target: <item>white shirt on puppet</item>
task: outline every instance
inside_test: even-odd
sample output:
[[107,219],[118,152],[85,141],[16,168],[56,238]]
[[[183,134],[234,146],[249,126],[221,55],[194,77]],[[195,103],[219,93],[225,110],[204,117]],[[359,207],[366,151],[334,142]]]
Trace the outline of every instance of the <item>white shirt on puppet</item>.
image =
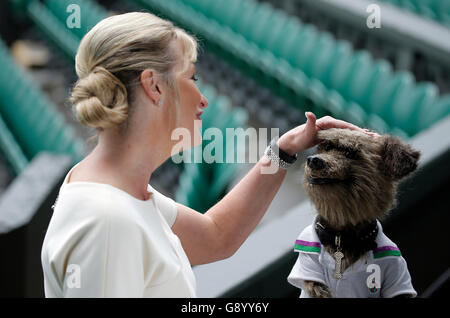
[[376,239],[377,249],[368,252],[343,272],[343,276],[340,280],[333,276],[335,268],[335,261],[321,244],[317,234],[313,227],[314,223],[306,227],[296,240],[294,251],[300,253],[288,277],[288,282],[302,290],[300,298],[310,298],[304,287],[305,280],[318,282],[328,286],[334,298],[348,298],[353,297],[357,298],[378,297],[388,298],[403,294],[411,294],[414,298],[417,294],[412,285],[410,276],[405,259],[401,255],[400,251],[397,247],[382,231],[381,223],[377,220],[378,232]]
[[140,200],[117,188],[106,184],[90,182],[67,182],[68,177],[76,165],[67,174],[60,189],[58,198],[43,244],[41,255],[44,277],[45,297],[196,297],[196,284],[192,269],[178,237],[172,232],[171,228],[177,216],[177,206],[173,200],[163,195],[148,185],[148,191],[154,194],[147,201]]

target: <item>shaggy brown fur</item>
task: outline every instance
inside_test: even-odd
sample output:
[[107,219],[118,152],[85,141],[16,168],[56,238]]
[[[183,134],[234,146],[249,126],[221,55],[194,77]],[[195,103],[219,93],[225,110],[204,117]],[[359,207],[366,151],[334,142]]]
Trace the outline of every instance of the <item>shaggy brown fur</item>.
[[[350,227],[357,229],[365,222],[382,219],[394,207],[397,186],[398,182],[416,169],[420,153],[404,143],[398,138],[387,135],[373,137],[361,132],[345,129],[329,129],[319,131],[318,136],[320,143],[317,148],[317,154],[309,157],[305,166],[304,186],[308,195],[315,206],[320,216],[329,228],[340,230]],[[313,297],[331,297],[327,286],[314,282],[306,282],[307,292]],[[363,255],[352,255],[344,249],[343,270],[358,260]],[[336,251],[330,246],[325,246],[326,251],[332,255]]]

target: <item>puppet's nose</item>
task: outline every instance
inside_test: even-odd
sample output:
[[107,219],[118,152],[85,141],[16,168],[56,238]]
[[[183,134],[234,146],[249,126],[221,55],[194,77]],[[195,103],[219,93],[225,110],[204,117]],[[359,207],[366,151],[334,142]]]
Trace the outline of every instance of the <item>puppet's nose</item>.
[[316,156],[308,156],[307,159],[307,166],[313,170],[319,170],[323,168],[324,168],[325,165],[323,160],[320,158]]

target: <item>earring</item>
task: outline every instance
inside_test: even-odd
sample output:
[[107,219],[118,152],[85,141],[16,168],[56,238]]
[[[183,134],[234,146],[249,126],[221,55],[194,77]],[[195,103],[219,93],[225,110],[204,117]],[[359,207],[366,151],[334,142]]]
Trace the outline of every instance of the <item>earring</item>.
[[162,103],[162,99],[160,99],[157,104],[158,107],[161,107]]

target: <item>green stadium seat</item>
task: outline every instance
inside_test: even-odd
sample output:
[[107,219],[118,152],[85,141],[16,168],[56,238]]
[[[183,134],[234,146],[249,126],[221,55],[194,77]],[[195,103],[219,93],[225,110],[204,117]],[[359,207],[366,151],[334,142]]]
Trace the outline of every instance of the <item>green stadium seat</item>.
[[299,93],[302,95],[306,94],[307,79],[303,72],[297,69],[292,68],[288,62],[284,60],[279,60],[277,67],[274,70],[273,79],[274,77],[273,89],[279,95],[284,96],[286,100],[290,101],[293,106],[302,108],[298,104],[299,101],[297,97]]
[[234,0],[231,0],[227,1],[221,1],[222,4],[221,9],[223,9],[222,13],[220,16],[220,22],[224,24],[224,25],[228,25],[231,26],[234,21],[235,21],[235,17],[240,14],[240,11],[241,5],[240,1]]
[[267,18],[259,23],[259,27],[254,30],[251,37],[252,41],[256,43],[261,49],[271,52],[271,51],[268,47],[268,43],[276,39],[277,37],[282,36],[280,33],[283,32],[283,29],[287,21],[286,16],[281,10],[276,9],[270,10],[270,14]]
[[[247,23],[242,27],[239,33],[243,35],[247,39],[251,40],[258,45],[259,43],[253,40],[260,32],[262,30],[268,30],[263,28],[266,22],[273,13],[272,7],[267,3],[261,3],[254,6],[252,11],[250,12],[251,14],[245,17],[247,19]],[[250,7],[246,10],[251,9]]]
[[379,111],[384,107],[379,105],[385,105],[387,99],[386,92],[386,84],[392,76],[392,67],[387,61],[383,60],[379,60],[374,62],[369,84],[367,86],[366,91],[362,94],[363,98],[361,104],[365,110],[369,113],[375,113]]
[[[161,2],[157,4],[162,7],[163,7],[166,13],[170,16],[176,16],[177,18],[178,23],[183,27],[192,20],[192,17],[194,13],[195,15],[195,10],[189,7],[186,7],[186,10],[179,10],[176,1],[168,1],[166,2]],[[194,26],[199,23],[193,23]]]
[[[286,60],[294,67],[295,67],[296,60],[298,51],[301,49],[300,42],[300,36],[305,32],[304,27],[298,29],[296,24],[292,22],[292,29],[290,34],[287,34],[284,43],[280,43],[280,48],[279,50],[280,54],[279,56]],[[305,28],[310,29],[306,26]]]
[[269,51],[260,51],[260,67],[254,69],[255,73],[254,75],[257,79],[261,79],[258,81],[263,84],[263,86],[269,87],[272,91],[277,92],[277,85],[281,84],[277,80],[277,79],[274,75],[276,74],[279,67],[279,60]]
[[387,91],[389,94],[388,99],[386,105],[380,105],[384,112],[376,112],[388,123],[386,124],[394,126],[398,123],[402,122],[402,118],[407,116],[400,110],[397,114],[398,105],[411,102],[411,96],[415,88],[415,83],[413,77],[411,73],[406,71],[402,71],[394,74],[392,81],[388,84]]
[[436,0],[434,6],[435,12],[436,12],[439,19],[441,19],[441,21],[447,21],[444,19],[448,19],[450,16],[450,2],[445,0]]
[[272,52],[275,56],[279,56],[276,52],[281,41],[284,41],[287,35],[286,30],[291,28],[292,22],[295,19],[290,19],[285,15],[283,11],[276,11],[272,17],[272,29],[269,33],[264,36],[261,42],[264,49]]
[[313,103],[312,108],[313,106],[313,111],[317,117],[321,117],[327,115],[324,105],[326,104],[326,96],[327,90],[323,84],[318,80],[314,79],[313,79],[309,81],[308,89],[307,87],[308,96],[312,101]]
[[318,78],[312,75],[313,73],[313,69],[317,62],[317,58],[321,52],[322,49],[324,49],[324,46],[330,43],[331,38],[330,34],[326,33],[320,33],[311,43],[311,45],[308,45],[302,52],[302,57],[300,57],[301,61],[299,61],[301,64],[301,68],[309,78]]
[[298,19],[291,17],[287,17],[287,22],[284,27],[282,36],[273,37],[272,41],[267,44],[268,49],[272,51],[275,56],[278,56],[285,60],[288,60],[287,57],[290,51],[291,47],[297,43],[297,37],[302,27],[302,25]]
[[324,103],[324,107],[333,117],[338,118],[342,118],[345,116],[346,106],[346,102],[343,98],[337,91],[333,90],[329,90],[327,95],[326,98],[326,102]]
[[[27,75],[13,60],[2,41],[0,43],[0,63],[5,66],[4,71],[0,76],[0,113],[23,152],[27,160],[31,160],[37,153],[44,150],[72,155],[75,161],[84,156],[83,149],[79,146],[73,146],[74,143],[80,144],[82,142],[66,127],[64,117],[56,110],[56,106],[52,104]],[[75,153],[71,152],[72,150],[81,151]],[[60,140],[61,136],[65,136],[65,139]]]
[[388,132],[389,132],[389,128],[385,121],[379,116],[375,114],[371,113],[373,114],[369,114],[367,121],[367,126],[369,129],[374,131],[380,134],[384,134]]
[[319,35],[317,29],[313,26],[310,25],[303,27],[299,36],[297,44],[292,48],[294,49],[290,54],[287,61],[290,61],[293,66],[304,70],[308,63],[308,59],[314,52],[314,48]]
[[22,150],[20,146],[11,132],[4,121],[0,114],[0,150],[10,166],[11,166],[15,174],[18,175],[25,169],[29,162]]
[[[308,79],[301,70],[297,69],[291,69],[287,67],[283,68],[279,68],[279,72],[278,74],[280,83],[283,79],[286,83],[286,91],[282,90],[280,91],[286,99],[291,102],[293,106],[300,109],[304,109],[309,106],[311,106],[307,104],[307,90],[309,83]],[[285,76],[280,72],[285,72],[287,76]]]
[[360,103],[364,102],[364,97],[371,79],[373,67],[373,62],[371,57],[369,53],[365,51],[360,51],[355,54],[352,59],[349,72],[346,76],[342,87],[341,92],[344,98]]
[[425,6],[420,6],[417,10],[416,12],[421,15],[431,20],[439,21],[437,20],[439,20],[438,16],[435,11]]
[[417,131],[421,131],[430,127],[436,122],[440,120],[445,118],[450,115],[450,95],[444,95],[432,105],[423,104],[422,108],[419,112],[419,120],[418,124]]
[[230,15],[239,7],[237,2],[235,1],[227,1],[219,0],[217,1],[210,1],[212,2],[209,6],[209,10],[205,11],[202,12],[208,16],[213,16],[218,17],[217,21],[221,24],[228,24],[228,22],[233,22],[228,19],[232,18]]
[[201,0],[184,0],[182,1],[195,9],[201,10],[205,12],[209,11],[208,10],[208,6],[212,6],[216,4],[218,2],[222,2],[220,1]]
[[328,72],[332,61],[336,52],[337,47],[333,37],[327,34],[327,36],[322,36],[317,43],[317,45],[314,49],[315,53],[311,62],[304,71],[312,77],[318,79],[323,82],[326,86],[328,79]]
[[378,64],[378,73],[377,73],[379,80],[372,84],[371,89],[367,96],[369,98],[368,113],[376,114],[385,119],[386,119],[390,116],[391,112],[392,103],[399,89],[409,85],[413,82],[410,76],[403,73],[398,73],[392,76],[389,68],[385,69],[383,64]]
[[363,127],[369,122],[368,116],[361,106],[353,102],[349,102],[346,106],[343,118],[344,120],[352,123],[358,126]]
[[[402,0],[404,1],[400,1],[402,7],[407,10],[413,13],[419,14],[423,14],[425,12],[421,12],[420,8],[416,6],[415,6],[413,2],[409,0]],[[429,9],[428,11],[432,13],[434,17],[433,11]]]
[[407,133],[400,129],[395,127],[389,131],[389,135],[390,134],[394,136],[400,137],[401,139],[406,140],[410,139],[409,135]]
[[413,135],[417,133],[418,123],[420,121],[419,114],[422,109],[426,109],[432,107],[432,105],[436,103],[438,96],[438,91],[435,85],[430,83],[420,83],[415,87],[413,91],[405,92],[406,95],[401,99],[399,99],[394,103],[392,116],[394,117],[395,126],[401,129],[410,135]]
[[320,79],[327,87],[332,88],[336,85],[337,80],[335,76],[339,75],[338,69],[335,67],[342,61],[346,61],[350,59],[352,52],[351,46],[348,42],[339,40],[336,41],[336,45],[333,49],[332,54],[329,61],[324,63],[325,71]]

